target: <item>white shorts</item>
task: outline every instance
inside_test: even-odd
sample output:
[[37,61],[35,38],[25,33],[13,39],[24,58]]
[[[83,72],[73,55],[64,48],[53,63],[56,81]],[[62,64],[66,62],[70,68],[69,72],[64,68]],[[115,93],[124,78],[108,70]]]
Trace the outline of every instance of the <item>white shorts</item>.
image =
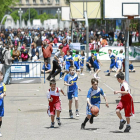
[[118,69],[122,69],[122,61],[117,61]]

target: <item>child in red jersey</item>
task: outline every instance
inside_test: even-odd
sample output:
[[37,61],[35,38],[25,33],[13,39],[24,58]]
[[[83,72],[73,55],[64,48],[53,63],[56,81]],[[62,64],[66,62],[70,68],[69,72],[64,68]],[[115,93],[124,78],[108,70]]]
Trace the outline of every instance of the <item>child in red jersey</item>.
[[[118,91],[114,91],[114,95],[115,94],[121,93],[121,99],[118,105],[117,104],[116,113],[120,120],[120,124],[119,129],[123,129],[125,123],[126,123],[127,120],[126,130],[125,128],[124,132],[129,132],[131,128],[130,123],[130,117],[134,115],[134,108],[133,99],[130,93],[130,89],[128,84],[124,79],[124,75],[121,71],[118,75],[117,73],[117,79],[120,84],[120,89],[122,90]],[[122,118],[122,116],[120,112],[123,108],[125,112],[126,121]]]
[[49,106],[48,113],[50,117],[51,115],[51,128],[54,128],[54,123],[55,125],[54,120],[55,116],[55,112],[57,113],[57,117],[56,119],[58,123],[59,127],[61,124],[60,119],[61,105],[60,96],[60,92],[65,96],[66,96],[63,91],[64,90],[59,89],[61,88],[56,87],[56,82],[55,80],[51,80],[50,83],[50,87],[52,87],[48,90],[47,95],[47,97],[49,102]]

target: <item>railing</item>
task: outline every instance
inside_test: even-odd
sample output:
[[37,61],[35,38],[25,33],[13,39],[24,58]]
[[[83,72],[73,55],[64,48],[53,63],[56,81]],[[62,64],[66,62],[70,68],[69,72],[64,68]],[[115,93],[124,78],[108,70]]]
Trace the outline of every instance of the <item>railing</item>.
[[11,65],[11,74],[10,78],[11,83],[41,83],[41,78],[44,78],[44,84],[45,82],[45,70],[43,76],[41,75],[42,65],[45,63],[43,62],[18,62]]

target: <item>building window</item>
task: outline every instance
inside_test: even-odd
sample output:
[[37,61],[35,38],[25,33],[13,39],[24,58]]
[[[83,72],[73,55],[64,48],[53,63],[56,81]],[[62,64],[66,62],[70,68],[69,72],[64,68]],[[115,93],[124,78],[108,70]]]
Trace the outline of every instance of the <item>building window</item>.
[[40,0],[40,3],[43,4],[43,0]]
[[29,0],[26,0],[26,4],[29,4]]
[[40,14],[43,14],[43,10],[40,10]]
[[36,4],[36,0],[33,0],[33,4]]

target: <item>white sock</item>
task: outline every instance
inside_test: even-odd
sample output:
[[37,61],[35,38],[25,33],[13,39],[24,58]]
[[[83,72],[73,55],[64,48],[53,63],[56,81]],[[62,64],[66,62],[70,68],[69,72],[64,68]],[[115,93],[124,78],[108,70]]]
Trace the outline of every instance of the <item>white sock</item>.
[[127,124],[127,126],[130,126],[130,124]]
[[123,119],[119,120],[122,122],[125,120]]

